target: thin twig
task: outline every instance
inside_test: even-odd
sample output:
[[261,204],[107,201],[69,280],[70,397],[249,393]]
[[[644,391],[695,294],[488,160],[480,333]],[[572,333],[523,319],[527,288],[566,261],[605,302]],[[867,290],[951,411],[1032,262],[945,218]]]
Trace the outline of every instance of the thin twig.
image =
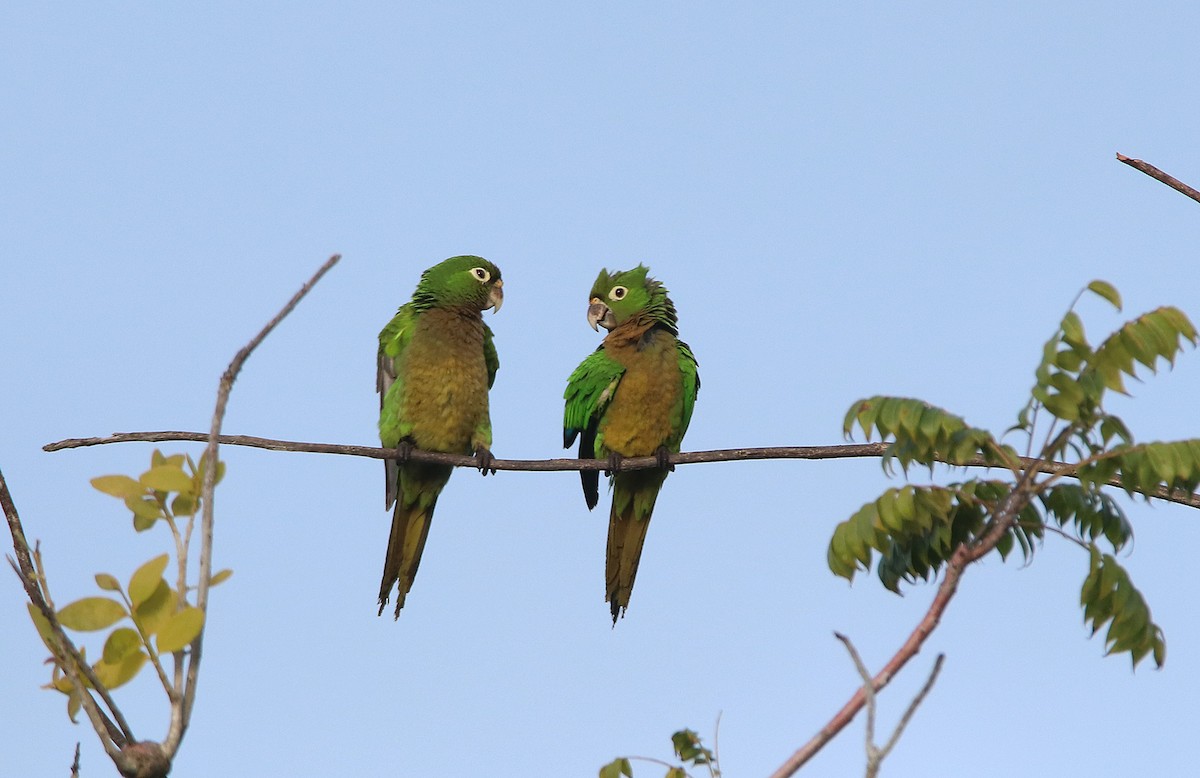
[[919,706],[932,688],[944,664],[945,654],[939,653],[929,676],[918,693],[910,703],[885,746],[879,752],[879,760],[882,761],[889,754],[896,744]]
[[[887,454],[891,443],[868,443],[819,446],[759,447],[711,450],[671,454],[667,460],[673,465],[775,459],[794,459],[815,460],[880,457]],[[390,459],[398,457],[398,450],[370,446],[301,442],[240,435],[221,435],[218,439],[221,444],[250,447],[279,451],[357,456],[375,459]],[[42,449],[48,452],[92,446],[131,442],[208,441],[208,434],[184,431],[115,433],[110,436],[66,439],[47,444]],[[518,459],[494,459],[490,466],[499,471],[550,472],[567,471],[601,471],[610,469],[608,460],[556,458],[540,460]],[[478,460],[472,456],[433,452],[411,449],[409,455],[411,460],[474,468],[478,467]],[[1200,495],[1161,487],[1147,496],[1200,509]],[[659,467],[658,460],[655,456],[623,458],[618,466],[621,472]],[[1073,477],[1079,464],[1051,462],[1041,464],[1042,472]],[[980,456],[965,462],[957,462],[954,466],[977,467],[994,467]],[[1033,468],[1040,460],[1022,456],[1019,460],[1023,468]],[[1105,482],[1110,486],[1123,487],[1120,478],[1114,477]]]
[[[44,583],[34,564],[33,555],[24,532],[16,506],[3,475],[0,470],[0,507],[4,512],[12,539],[16,559],[9,559],[23,586],[30,601],[48,622],[54,637],[49,646],[57,663],[79,694],[82,706],[108,755],[119,764],[120,750],[128,743],[134,741],[132,731],[106,688],[66,634],[42,588]],[[83,677],[102,698],[112,715],[111,719],[98,706],[88,690]]]
[[874,685],[870,674],[854,645],[846,635],[835,631],[834,636],[844,644],[863,682],[862,689],[865,699],[865,706],[867,710],[867,719],[865,727],[865,749],[867,756],[867,766],[866,775],[871,778],[877,774],[880,758],[878,749],[875,745],[874,730],[877,709]]
[[1128,157],[1118,152],[1116,156],[1117,160],[1126,164],[1180,192],[1196,201],[1200,201],[1200,192],[1166,173],[1156,167],[1141,160]]
[[80,770],[80,744],[77,740],[74,751],[74,758],[71,767],[71,778],[79,778]]
[[[209,585],[211,577],[211,561],[214,517],[213,498],[219,460],[217,455],[221,428],[233,383],[248,357],[271,332],[296,306],[313,287],[340,259],[340,255],[332,255],[289,301],[246,346],[239,350],[220,379],[216,403],[204,457],[206,465],[201,494],[202,506],[201,536],[196,607],[206,614]],[[180,707],[181,715],[172,717],[172,723],[163,747],[170,758],[174,757],[188,725],[195,700],[195,692],[202,652],[204,630],[202,629],[191,645],[185,681],[186,685]]]

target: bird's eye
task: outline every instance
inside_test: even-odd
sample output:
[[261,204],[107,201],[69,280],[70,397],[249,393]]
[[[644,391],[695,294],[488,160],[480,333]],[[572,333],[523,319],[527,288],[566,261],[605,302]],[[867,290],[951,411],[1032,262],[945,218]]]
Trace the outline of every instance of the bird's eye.
[[628,291],[626,287],[622,286],[616,286],[608,293],[611,300],[618,301],[624,298]]
[[485,283],[490,280],[490,272],[486,269],[482,267],[475,267],[470,271],[477,280],[482,283]]

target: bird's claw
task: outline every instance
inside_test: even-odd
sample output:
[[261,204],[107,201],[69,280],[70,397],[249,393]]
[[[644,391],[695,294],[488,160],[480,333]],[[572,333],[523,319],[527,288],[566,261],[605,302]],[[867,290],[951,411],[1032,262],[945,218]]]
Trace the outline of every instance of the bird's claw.
[[673,464],[669,461],[670,453],[665,446],[661,446],[656,449],[655,456],[658,468],[669,472],[673,472],[675,468]]
[[483,476],[497,473],[496,469],[493,465],[494,457],[488,448],[480,446],[474,454],[477,461],[477,466]]
[[623,457],[618,452],[611,452],[607,458],[607,466],[605,472],[605,476],[611,476],[619,471]]
[[400,465],[408,462],[411,456],[414,446],[411,441],[404,439],[399,442],[396,447],[397,455],[395,459]]

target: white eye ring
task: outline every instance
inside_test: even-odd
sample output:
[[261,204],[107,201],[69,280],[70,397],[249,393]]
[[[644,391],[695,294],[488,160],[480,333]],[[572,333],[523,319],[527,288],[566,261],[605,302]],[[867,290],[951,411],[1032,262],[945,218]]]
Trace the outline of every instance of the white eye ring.
[[490,279],[490,272],[486,269],[482,267],[476,267],[469,270],[479,282],[484,283],[488,282]]
[[618,301],[624,298],[628,291],[626,287],[622,286],[616,286],[608,293],[611,300]]

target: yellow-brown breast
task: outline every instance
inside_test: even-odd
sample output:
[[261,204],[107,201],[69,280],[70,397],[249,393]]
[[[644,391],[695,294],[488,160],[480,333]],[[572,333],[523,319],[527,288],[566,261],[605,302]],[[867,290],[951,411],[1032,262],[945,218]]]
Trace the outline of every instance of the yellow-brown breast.
[[413,425],[412,437],[417,448],[442,452],[470,454],[478,441],[472,440],[476,430],[488,419],[488,379],[484,353],[484,326],[479,313],[436,309],[426,310],[420,317],[403,359],[404,391],[400,406],[402,418]]
[[672,422],[681,401],[682,383],[675,338],[663,330],[653,330],[642,340],[640,332],[624,332],[618,327],[606,337],[604,346],[607,354],[626,368],[618,389],[598,430],[607,449],[626,457],[652,455],[659,446],[678,447],[678,441],[670,441],[677,433]]

